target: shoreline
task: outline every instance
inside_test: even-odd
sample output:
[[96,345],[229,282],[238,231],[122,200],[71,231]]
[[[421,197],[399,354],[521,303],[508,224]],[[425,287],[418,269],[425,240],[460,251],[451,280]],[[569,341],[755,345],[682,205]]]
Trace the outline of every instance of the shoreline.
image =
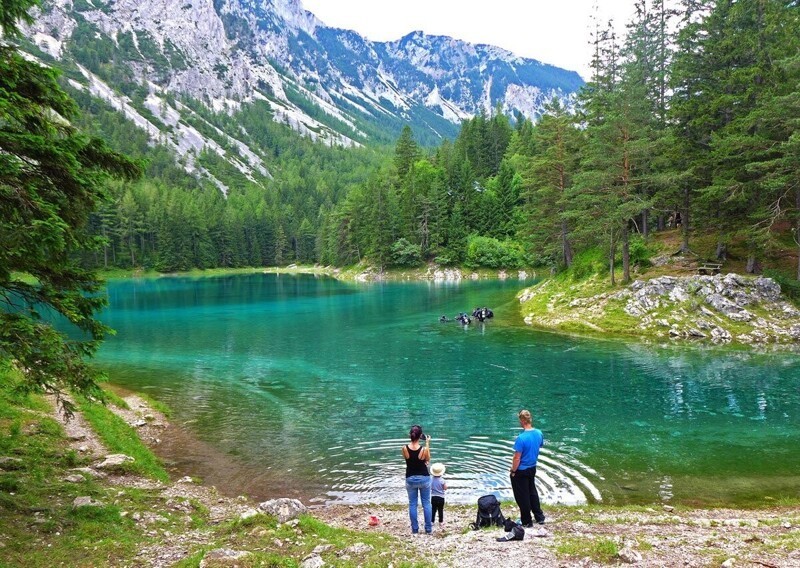
[[[520,568],[597,567],[624,562],[646,567],[688,567],[758,565],[769,568],[800,567],[800,497],[753,509],[598,505],[574,506],[545,506],[547,524],[527,531],[522,542],[498,542],[502,528],[471,531],[466,526],[475,519],[476,506],[445,505],[445,526],[433,526],[433,535],[410,536],[407,506],[329,504],[277,518],[266,503],[259,504],[246,497],[225,497],[215,489],[188,477],[159,481],[126,468],[104,468],[110,450],[97,442],[98,435],[78,414],[52,442],[71,457],[67,462],[53,451],[53,471],[44,485],[43,504],[33,522],[24,510],[0,517],[0,550],[10,566],[69,565],[170,567],[287,565],[296,566],[397,566],[400,558],[406,566],[477,568],[486,565]],[[146,442],[166,436],[169,420],[150,403],[134,394],[113,397],[108,409],[129,424],[130,435]],[[50,404],[50,412],[20,410],[19,424],[32,441],[53,430],[42,422],[62,418]],[[503,502],[502,512],[512,520],[518,512],[513,503]]]
[[[533,565],[549,568],[568,566],[590,567],[622,562],[645,566],[681,566],[734,565],[742,561],[768,567],[800,567],[800,505],[800,501],[791,505],[776,505],[753,508],[676,506],[659,504],[627,506],[604,505],[544,506],[547,517],[545,526],[527,530],[524,541],[511,543],[495,541],[504,534],[500,528],[471,531],[466,527],[475,517],[476,505],[446,505],[444,526],[434,525],[433,535],[410,539],[407,504],[374,504],[306,503],[310,515],[332,527],[349,531],[357,542],[326,561],[336,565],[336,558],[348,561],[358,554],[375,553],[381,550],[376,544],[361,544],[369,536],[390,537],[401,546],[436,566],[475,568],[494,562],[503,566],[524,568]],[[218,484],[209,487],[206,481],[184,477],[166,484],[165,492],[174,499],[186,494],[214,509],[213,515],[220,519],[244,519],[259,510],[253,498],[226,496]],[[122,414],[129,423],[136,424],[139,416],[155,416],[154,424],[164,424],[163,436],[170,435],[170,420],[153,409],[152,405],[134,393],[125,398],[133,410]],[[174,543],[150,546],[149,555],[174,559],[178,553]],[[321,558],[328,552],[326,539],[315,538],[310,544]],[[513,519],[518,513],[514,503],[504,501],[501,506],[505,516]],[[380,566],[393,565],[386,551],[380,551],[379,562],[368,562]],[[285,498],[285,490],[264,497]],[[377,526],[370,526],[371,517],[377,517]],[[296,532],[297,520],[288,523]],[[169,565],[153,560],[152,566]],[[309,560],[306,553],[297,559]]]

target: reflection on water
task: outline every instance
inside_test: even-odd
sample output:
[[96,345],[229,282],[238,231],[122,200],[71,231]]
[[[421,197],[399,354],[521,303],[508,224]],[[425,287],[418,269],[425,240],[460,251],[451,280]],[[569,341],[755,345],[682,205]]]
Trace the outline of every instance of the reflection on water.
[[[230,461],[228,479],[223,468],[208,464],[207,473],[222,490],[262,494],[275,488],[320,499],[404,501],[402,447],[410,425],[418,422],[434,437],[433,458],[447,464],[451,500],[473,502],[476,495],[492,492],[511,498],[508,476],[518,409],[528,407],[546,439],[537,476],[544,502],[580,503],[585,501],[642,502],[657,500],[742,502],[797,494],[800,478],[796,448],[800,442],[800,363],[794,354],[758,354],[721,350],[649,346],[564,337],[531,331],[521,323],[515,298],[520,282],[471,282],[442,286],[430,283],[350,285],[325,278],[256,275],[198,280],[182,278],[117,282],[109,285],[110,306],[102,318],[119,333],[102,347],[100,358],[115,382],[134,389],[145,389],[174,408],[176,420]],[[437,319],[485,305],[494,309],[496,317],[484,325],[464,327]],[[204,476],[205,452],[190,461],[193,474]]]

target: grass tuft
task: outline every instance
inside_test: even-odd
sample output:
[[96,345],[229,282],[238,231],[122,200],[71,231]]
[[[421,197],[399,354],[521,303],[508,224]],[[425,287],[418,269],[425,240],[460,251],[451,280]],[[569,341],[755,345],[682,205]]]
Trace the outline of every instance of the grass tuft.
[[156,457],[146,445],[142,443],[134,429],[102,404],[82,399],[79,403],[79,407],[84,416],[109,450],[113,453],[121,453],[132,457],[135,461],[124,466],[126,470],[165,482],[169,481],[169,475]]

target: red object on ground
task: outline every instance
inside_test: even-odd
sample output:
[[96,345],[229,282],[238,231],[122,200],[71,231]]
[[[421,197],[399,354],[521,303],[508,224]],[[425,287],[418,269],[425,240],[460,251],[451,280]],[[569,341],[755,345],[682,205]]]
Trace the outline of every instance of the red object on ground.
[[369,526],[376,526],[380,524],[380,521],[377,516],[373,515],[369,517],[369,521],[368,522]]

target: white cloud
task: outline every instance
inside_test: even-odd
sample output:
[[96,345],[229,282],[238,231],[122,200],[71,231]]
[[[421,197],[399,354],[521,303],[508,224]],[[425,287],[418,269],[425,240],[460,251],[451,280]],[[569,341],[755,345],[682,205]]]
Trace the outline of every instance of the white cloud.
[[[594,6],[600,0],[564,0],[558,1],[526,0],[494,0],[487,2],[456,0],[302,0],[304,6],[328,26],[352,29],[372,40],[379,41],[396,40],[412,31],[419,30],[431,35],[446,35],[474,43],[486,43],[504,48],[518,55],[532,58],[578,72],[586,79],[591,55],[589,43]],[[603,0],[597,11],[601,23],[613,18],[617,29],[623,30],[625,22],[632,16],[634,0]]]

